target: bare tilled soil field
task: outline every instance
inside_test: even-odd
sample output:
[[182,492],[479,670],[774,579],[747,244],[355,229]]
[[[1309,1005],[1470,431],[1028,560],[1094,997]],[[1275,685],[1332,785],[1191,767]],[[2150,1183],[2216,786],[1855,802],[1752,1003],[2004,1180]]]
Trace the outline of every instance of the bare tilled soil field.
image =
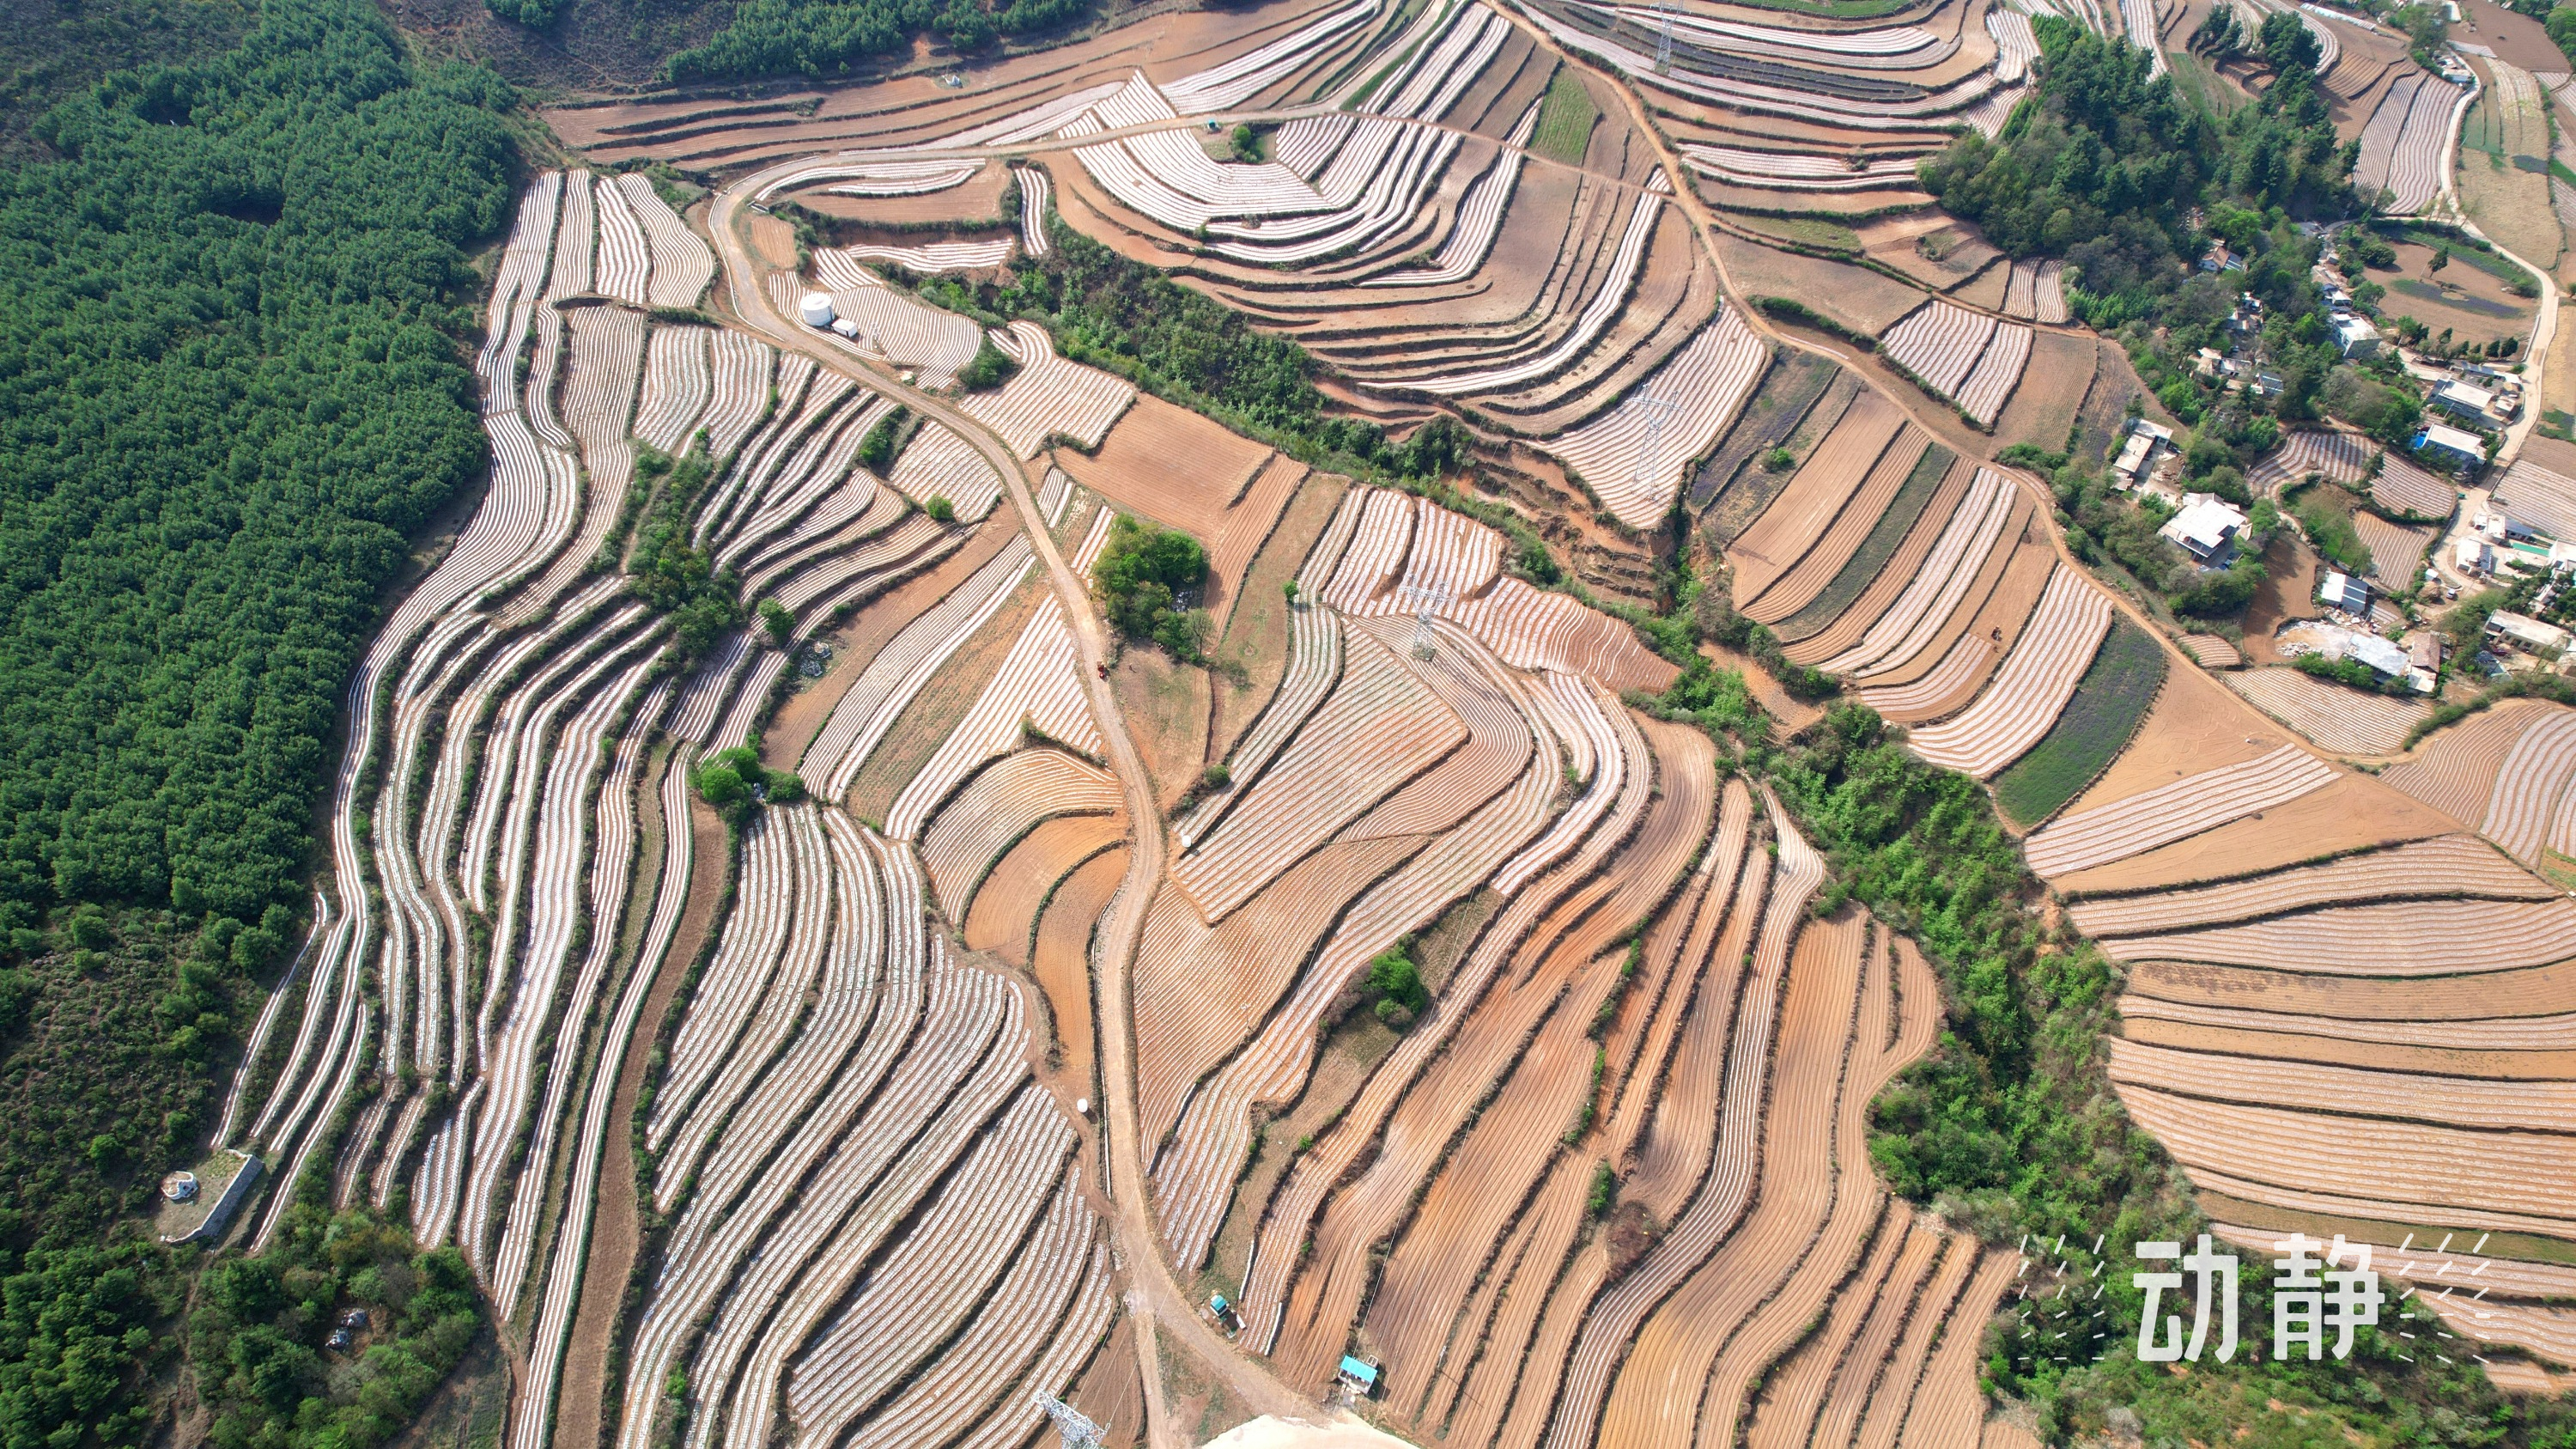
[[[2447,1272],[2434,1240],[2480,1243],[2480,1302],[2436,1296],[2425,1300],[2458,1335],[2519,1344],[2564,1363],[2543,1308],[2576,1225],[2564,1212],[2560,1098],[2576,1086],[2561,962],[2576,949],[2576,916],[2558,887],[2528,867],[2553,864],[2549,824],[2566,786],[2561,706],[2504,705],[2439,732],[2375,780],[2256,730],[2240,743],[2156,749],[2154,728],[2094,789],[2029,839],[2031,866],[2071,898],[2070,920],[2131,966],[2110,1071],[2126,1105],[2183,1163],[2211,1215],[2242,1243],[2302,1228],[2376,1243],[2398,1276],[2431,1284]],[[2214,722],[2229,715],[2224,698],[2191,709]],[[2397,1173],[2354,1169],[2376,1162],[2407,1164]]]
[[2092,386],[2099,352],[2095,341],[2054,331],[2036,334],[2023,381],[1994,423],[1994,440],[2000,448],[2026,443],[2048,452],[2067,451],[2079,413]]
[[[2119,964],[2127,994],[2108,1079],[2232,1236],[2325,1224],[2396,1247],[2412,1231],[2500,1234],[2488,1302],[2451,1311],[2457,1333],[2558,1352],[2576,991],[2576,711],[2505,704],[2406,745],[2423,709],[2243,662],[2214,634],[2174,647],[2062,552],[2044,485],[1990,460],[2010,442],[2098,450],[2142,389],[2117,349],[2070,330],[2055,264],[2013,260],[1926,210],[1912,167],[1959,126],[2000,127],[2037,54],[2026,15],[1934,0],[1861,21],[1737,9],[1300,0],[1150,15],[1047,50],[865,85],[570,104],[548,113],[581,157],[672,162],[715,186],[684,220],[642,172],[539,174],[498,257],[476,370],[494,467],[481,511],[384,625],[353,684],[318,925],[255,1039],[219,1136],[463,1251],[515,1362],[507,1444],[1026,1446],[1060,1398],[1143,1443],[1318,1404],[1349,1353],[1383,1366],[1362,1415],[1424,1443],[2019,1445],[1980,1392],[1988,1328],[2023,1256],[1887,1191],[1870,1156],[1874,1101],[1943,1035],[1951,964],[1854,902],[1772,756],[1677,707],[1706,659],[1746,667],[1776,744],[1826,717],[1792,663],[1828,673],[1919,761],[1992,784],[2048,905]],[[1330,419],[1388,426],[1392,449],[1347,451],[1292,382],[1217,376],[1192,412],[1189,367],[1032,310],[968,316],[1052,256],[1130,276],[1141,261],[1306,350]],[[1661,614],[1692,603],[1690,565],[1761,633],[1703,654]],[[2326,69],[2380,113],[2405,63],[2351,43]],[[2263,484],[2362,464],[2341,441],[2300,433]],[[2425,526],[2374,520],[2383,574],[2417,567]],[[2377,476],[2391,513],[2449,505],[2390,464]],[[1456,465],[1388,463],[1431,418]],[[2415,79],[2380,150],[2411,166]]]

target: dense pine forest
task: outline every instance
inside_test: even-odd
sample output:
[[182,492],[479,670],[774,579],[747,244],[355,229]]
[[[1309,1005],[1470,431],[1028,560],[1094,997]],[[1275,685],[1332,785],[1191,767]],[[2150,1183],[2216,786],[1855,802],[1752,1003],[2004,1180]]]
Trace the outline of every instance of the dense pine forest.
[[[485,69],[413,66],[393,28],[362,0],[271,0],[227,54],[124,71],[61,99],[25,130],[26,160],[0,173],[0,950],[0,1073],[13,1108],[0,1123],[0,1444],[137,1443],[186,1367],[220,1444],[375,1443],[394,1431],[454,1361],[478,1321],[458,1263],[411,1257],[407,1238],[304,1210],[263,1265],[228,1268],[183,1320],[191,1263],[156,1245],[137,1217],[161,1172],[195,1157],[262,973],[295,937],[343,682],[430,515],[477,479],[486,459],[463,364],[478,282],[468,257],[505,223],[514,189],[513,94]],[[335,1303],[366,1292],[392,1316],[386,1341],[327,1382],[316,1351]],[[188,55],[225,16],[179,8],[163,47],[61,53],[59,63]]]

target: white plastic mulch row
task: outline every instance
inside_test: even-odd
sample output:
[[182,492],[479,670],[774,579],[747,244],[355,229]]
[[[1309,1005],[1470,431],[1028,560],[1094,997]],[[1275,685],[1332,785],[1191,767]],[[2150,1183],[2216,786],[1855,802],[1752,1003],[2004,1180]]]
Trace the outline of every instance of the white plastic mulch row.
[[1651,528],[1668,510],[1690,464],[1706,450],[1730,422],[1762,372],[1770,351],[1730,305],[1721,304],[1719,315],[1643,382],[1614,410],[1544,443],[1547,450],[1577,472],[1615,515],[1635,528]]
[[1000,608],[1004,599],[1034,565],[1034,554],[1025,536],[1017,536],[962,585],[909,624],[875,656],[844,695],[801,759],[798,772],[827,800],[845,795],[862,765],[903,708],[979,626]]
[[[940,1359],[869,1415],[847,1442],[851,1449],[908,1449],[965,1435],[959,1449],[1023,1443],[1042,1415],[1035,1393],[1065,1393],[1071,1374],[1065,1345],[1076,1341],[1085,1349],[1098,1341],[1109,1298],[1098,1226],[1079,1196],[1076,1173],[1069,1169],[1042,1223],[966,1329],[946,1346]],[[1022,1365],[1034,1363],[1027,1394],[1005,1390],[1020,1383]]]
[[1185,851],[1221,820],[1224,813],[1259,777],[1338,680],[1343,660],[1342,630],[1334,611],[1319,606],[1327,597],[1338,563],[1368,509],[1346,497],[1296,575],[1301,601],[1292,605],[1290,647],[1283,680],[1228,758],[1230,784],[1172,820],[1173,835]]
[[[1278,163],[1219,163],[1208,156],[1188,130],[1164,129],[1078,149],[1076,155],[1095,180],[1123,204],[1167,226],[1189,232],[1223,217],[1303,213],[1330,209],[1330,203],[1312,186]],[[1069,124],[1063,134],[1072,137],[1090,133]]]
[[1988,11],[1985,25],[1997,44],[1995,74],[2000,82],[2017,82],[2028,75],[2040,54],[2040,48],[2028,16],[2019,11],[1998,6]]
[[717,552],[717,569],[748,568],[752,560],[786,540],[805,535],[809,527],[830,530],[869,507],[879,492],[874,478],[854,465],[855,454],[878,421],[890,414],[892,405],[882,398],[863,395],[824,427],[816,429],[759,494],[746,499],[740,520],[728,530]]
[[1428,268],[1388,273],[1362,282],[1369,286],[1434,285],[1463,280],[1481,268],[1501,230],[1506,208],[1514,192],[1526,157],[1523,149],[1533,131],[1540,107],[1535,102],[1523,115],[1489,169],[1472,182],[1462,197],[1450,232]]
[[2036,321],[2060,326],[2072,320],[2063,287],[2063,263],[2055,258],[2041,262],[2034,280],[2033,301]]
[[1888,329],[1880,338],[1883,352],[1941,396],[1953,396],[1983,354],[1997,324],[1993,318],[1935,297]]
[[2576,712],[2546,711],[2515,742],[2502,765],[2480,831],[2504,850],[2536,868],[2544,863],[2544,846],[2565,856],[2576,843],[2576,799],[2567,788],[2576,775]]
[[691,232],[643,174],[630,171],[615,183],[642,228],[650,254],[650,275],[646,298],[655,306],[686,307],[695,305],[714,276],[716,264],[712,250]]
[[966,921],[977,892],[989,872],[1038,824],[1061,815],[1120,815],[1125,801],[1116,778],[1094,764],[1057,749],[1027,749],[1006,756],[983,770],[936,811],[921,833],[919,851],[944,909],[952,921]]
[[594,285],[599,292],[639,306],[650,305],[651,254],[631,200],[622,188],[612,184],[594,187],[594,201],[599,229],[599,248]]
[[693,530],[693,542],[706,547],[731,535],[737,509],[761,496],[804,443],[814,439],[819,430],[828,441],[827,421],[834,428],[845,418],[841,405],[855,394],[855,384],[839,373],[823,373],[800,353],[781,369],[778,406],[769,423],[749,441],[714,493],[701,506]]
[[1997,326],[1988,345],[1972,372],[1959,388],[1955,400],[1960,409],[1980,425],[1992,426],[2026,367],[2034,339],[2033,329],[2024,325],[2004,323]]
[[[1783,49],[1807,51],[1819,56],[1844,57],[1916,56],[1927,50],[1949,53],[1935,33],[1916,26],[1905,25],[1853,30],[1807,30],[1719,20],[1695,14],[1672,12],[1669,17],[1676,30],[1688,30],[1695,36],[1718,37],[1750,47],[1746,53],[1763,54]],[[1617,6],[1614,11],[1623,19],[1649,26],[1661,25],[1669,12],[1640,6]]]
[[1484,4],[1459,6],[1447,31],[1437,45],[1418,52],[1410,74],[1390,79],[1372,94],[1365,108],[1382,115],[1430,119],[1443,114],[1478,76],[1511,34],[1511,25]]
[[1298,117],[1284,124],[1272,135],[1273,158],[1297,175],[1310,179],[1334,155],[1358,121],[1350,113],[1338,112]]
[[1639,196],[1619,245],[1601,284],[1569,332],[1552,347],[1526,360],[1468,373],[1391,380],[1441,396],[1458,396],[1502,390],[1544,376],[1560,368],[1587,349],[1609,323],[1625,300],[1639,270],[1662,210],[1662,199],[1650,193]]
[[709,343],[713,364],[713,397],[700,424],[708,436],[711,459],[722,461],[743,443],[767,407],[777,355],[766,343],[727,328],[715,332]]
[[[550,1414],[576,1308],[614,1096],[608,1077],[593,1078],[586,1089],[580,1138],[573,1155],[561,1240],[553,1251],[531,1335],[527,1371],[510,1415],[511,1449],[546,1449],[552,1428]],[[654,908],[634,970],[630,971],[600,1050],[609,1059],[622,1059],[685,907],[691,860],[691,832],[665,830]],[[685,816],[689,789],[687,760],[676,754],[666,764],[659,797],[664,820]],[[658,717],[667,693],[659,689],[635,720],[634,735],[640,739]]]
[[[1499,572],[1500,537],[1485,526],[1429,502],[1387,490],[1355,488],[1345,495],[1341,510],[1355,519],[1349,544],[1320,598],[1354,616],[1415,615],[1424,605],[1421,599],[1405,594],[1404,583],[1447,592],[1451,602],[1433,604],[1433,612],[1476,637],[1499,658],[1517,668],[1586,675],[1614,689],[1665,687],[1675,670],[1639,645],[1632,628],[1563,594],[1541,589]],[[1418,510],[1427,544],[1416,545],[1413,517]],[[1338,518],[1329,540],[1344,531]]]
[[634,453],[628,438],[646,340],[646,323],[642,313],[622,308],[589,305],[565,313],[569,344],[563,395],[565,419],[587,479],[580,524],[571,539],[513,609],[513,617],[533,617],[589,570],[623,509],[633,471]]
[[1406,126],[1395,139],[1395,157],[1380,168],[1353,208],[1286,219],[1271,225],[1226,223],[1210,225],[1209,232],[1237,238],[1216,243],[1209,249],[1221,255],[1256,264],[1293,264],[1366,248],[1411,222],[1463,141],[1454,133]]
[[2053,259],[2027,258],[2011,263],[2002,311],[2010,316],[2047,323],[2062,324],[2069,318],[2062,288],[2062,263]]
[[1417,771],[1430,766],[1467,738],[1466,726],[1386,646],[1364,636],[1351,639],[1344,674],[1321,709],[1305,724],[1275,767],[1244,790],[1219,829],[1198,838],[1170,867],[1172,879],[1191,897],[1203,919],[1214,924],[1250,900],[1281,872],[1329,839]]
[[[708,1411],[693,1416],[685,1442],[693,1449],[709,1449],[720,1443],[768,1443],[776,1429],[787,1365],[854,1288],[865,1271],[909,1229],[953,1164],[983,1138],[994,1115],[1027,1083],[1028,1067],[1011,1047],[1024,1051],[1027,1031],[1023,1004],[999,979],[979,973],[960,989],[983,1013],[998,990],[1002,1009],[970,1027],[964,1040],[994,1043],[978,1057],[949,1056],[912,1074],[913,1052],[899,1066],[886,1098],[871,1106],[890,1119],[882,1126],[865,1120],[811,1195],[787,1207],[780,1230],[756,1248],[743,1274],[746,1284],[720,1305],[691,1377],[706,1383],[704,1405],[732,1404],[731,1415]],[[735,1378],[762,1386],[756,1392],[730,1393]],[[913,1348],[926,1356],[936,1344],[919,1343]]]
[[1360,0],[1288,35],[1222,64],[1173,81],[1161,89],[1177,112],[1186,116],[1235,109],[1263,89],[1304,65],[1333,39],[1378,12],[1378,0]]
[[[1378,953],[1436,917],[1448,904],[1476,887],[1550,819],[1563,779],[1554,750],[1540,742],[1516,782],[1352,903],[1288,999],[1253,1040],[1190,1095],[1180,1123],[1153,1168],[1165,1235],[1176,1261],[1201,1262],[1235,1189],[1253,1135],[1252,1103],[1290,1099],[1306,1080],[1318,1031],[1342,985]],[[1517,679],[1468,645],[1453,654],[1506,700],[1525,694]],[[1249,1279],[1262,1257],[1256,1245],[1254,1262],[1243,1269]]]
[[2338,777],[2335,769],[2295,746],[2286,745],[2253,760],[2203,771],[2107,805],[2059,818],[2031,836],[2026,850],[2032,871],[2050,878],[2122,860],[2288,802],[2324,787]]
[[735,692],[730,709],[716,728],[712,742],[720,746],[737,745],[755,740],[754,725],[758,715],[768,707],[771,690],[786,668],[788,657],[784,651],[763,646],[758,651]]
[[532,320],[548,272],[552,240],[565,181],[564,172],[542,173],[521,201],[493,278],[491,298],[487,306],[486,342],[478,355],[475,372],[483,385],[485,411],[506,410],[515,406],[515,367],[519,347]]
[[932,498],[946,497],[959,520],[981,520],[999,504],[1005,483],[980,451],[939,422],[924,420],[891,469],[886,481],[917,503],[927,506]]
[[534,343],[530,352],[526,379],[520,391],[519,410],[527,428],[547,450],[569,453],[575,444],[554,413],[553,390],[562,368],[566,331],[563,312],[550,305],[540,310],[534,321]]
[[[483,1232],[508,1165],[506,1150],[519,1133],[528,1101],[541,1030],[550,1016],[582,913],[582,884],[592,848],[589,790],[609,724],[644,681],[658,647],[659,626],[647,626],[620,639],[583,673],[559,687],[528,724],[542,734],[570,712],[551,761],[523,752],[518,782],[530,803],[514,813],[511,847],[503,866],[511,879],[501,919],[519,925],[520,879],[526,880],[525,949],[496,948],[495,977],[510,984],[510,1013],[496,1024],[487,1015],[480,1034],[488,1044],[478,1083],[485,1086],[467,1186],[463,1242],[469,1261],[485,1274],[501,1301],[513,1302],[524,1274],[536,1203],[515,1211],[519,1233],[503,1237],[513,1256],[496,1268]],[[575,991],[574,1008],[586,1013],[604,963],[595,952]],[[551,1147],[553,1123],[537,1123],[535,1146]],[[622,631],[641,617],[629,609],[611,629]],[[622,856],[611,875],[627,866]]]
[[1910,744],[1928,762],[1987,778],[2001,771],[2039,742],[2053,726],[2113,623],[2110,599],[2073,568],[2056,568],[2031,620],[1982,693],[1966,710],[1946,721],[1913,731]]
[[[833,927],[820,1006],[805,1013],[779,1056],[758,1059],[708,1168],[718,1187],[684,1203],[636,1333],[635,1361],[657,1388],[627,1395],[618,1442],[649,1445],[668,1432],[659,1382],[682,1366],[703,1397],[680,1442],[693,1444],[770,1439],[794,1355],[810,1341],[863,1267],[891,1250],[945,1256],[939,1236],[919,1238],[936,1183],[993,1142],[1019,1143],[1006,1109],[1026,1084],[1026,1026],[1014,994],[994,976],[953,967],[925,923],[918,864],[829,809],[807,810],[830,834]],[[926,1365],[944,1348],[945,1333],[902,1334],[886,1351]]]
[[1686,72],[1676,68],[1658,68],[1655,57],[1611,39],[1581,30],[1540,8],[1521,11],[1523,17],[1563,46],[1594,55],[1642,84],[1749,111],[1790,116],[1832,125],[1877,130],[1937,130],[1996,89],[1999,83],[1990,67],[1947,86],[1930,90],[1918,99],[1899,101],[1846,99],[1808,90]]
[[[798,638],[808,638],[826,622],[841,599],[874,587],[888,573],[909,572],[952,550],[964,540],[915,511],[908,511],[892,527],[880,527],[881,514],[899,506],[892,490],[875,490],[868,512],[838,531],[806,540],[767,568],[746,578],[746,596],[764,593],[799,617]],[[808,605],[821,605],[809,614]]]
[[961,410],[993,430],[1020,459],[1036,458],[1053,436],[1070,437],[1086,450],[1096,448],[1136,396],[1136,387],[1117,375],[1064,359],[1055,352],[1046,329],[1034,323],[1018,320],[1006,330],[988,333],[994,344],[1020,364],[1020,369],[997,389],[969,394],[959,404]]
[[1021,745],[1024,723],[1082,753],[1098,756],[1106,745],[1093,721],[1082,689],[1080,656],[1059,600],[1050,593],[1040,604],[995,675],[969,711],[900,794],[888,812],[886,826],[889,838],[910,841],[946,797],[981,765]]
[[913,246],[864,245],[820,251],[815,254],[817,274],[828,284],[839,288],[865,284],[850,280],[868,262],[886,262],[916,273],[933,274],[952,271],[981,270],[999,266],[1010,258],[1014,243],[1011,237],[973,241],[942,241]]
[[2410,214],[2423,210],[2442,192],[2453,112],[2473,98],[2475,91],[2454,86],[2430,74],[2418,72],[2400,77],[2382,99],[2362,131],[2360,159],[2355,168],[2355,183],[2365,195],[2374,195],[2383,188],[2393,193],[2392,214]]
[[563,173],[560,214],[544,297],[551,302],[595,290],[596,254],[599,245],[594,178],[586,169]]
[[664,453],[676,454],[691,435],[712,394],[711,329],[699,327],[663,327],[654,329],[648,341],[640,399],[636,411],[634,435],[640,441]]
[[2123,30],[2131,44],[2149,53],[2151,78],[2167,75],[2169,67],[2158,39],[2155,0],[2119,0]]
[[[1232,247],[1244,260],[1295,262],[1353,245],[1402,219],[1392,213],[1407,194],[1406,214],[1456,148],[1457,136],[1415,136],[1413,128],[1318,117],[1294,122],[1280,133],[1278,160],[1247,165],[1210,158],[1195,127],[1163,126],[1077,148],[1076,156],[1095,180],[1127,207],[1178,230],[1217,229],[1236,242],[1329,239],[1291,248]],[[1433,118],[1444,112],[1483,71],[1511,35],[1510,23],[1481,3],[1426,11],[1416,30],[1433,23],[1408,55],[1385,75],[1362,109],[1392,118]],[[1148,126],[1193,114],[1209,94],[1186,80],[1158,89],[1139,71],[1123,86],[1067,119],[1056,134],[1067,139]],[[1303,64],[1312,47],[1370,12],[1357,7],[1277,45],[1287,48],[1265,70],[1283,74]],[[1275,218],[1317,216],[1302,229],[1277,230]],[[1217,228],[1231,218],[1251,225]]]
[[1915,185],[1917,157],[1909,156],[1866,160],[1856,169],[1847,158],[1814,153],[1777,152],[1685,142],[1680,147],[1693,169],[1711,178],[1739,186],[1786,190],[1839,191]]
[[1324,98],[1324,104],[1332,110],[1358,109],[1361,92],[1373,86],[1384,88],[1397,62],[1376,63],[1376,57],[1405,57],[1419,55],[1454,14],[1453,0],[1424,4],[1402,32],[1392,37],[1379,39],[1369,50],[1371,63],[1357,65],[1338,87]]
[[[746,832],[736,904],[713,956],[701,974],[669,1057],[646,1127],[647,1146],[658,1152],[687,1118],[700,1092],[722,1067],[730,1045],[757,1004],[760,992],[789,936],[794,904],[795,869],[791,822],[784,813],[761,812]],[[657,1180],[656,1201],[665,1208],[676,1197],[678,1178]]]
[[964,184],[987,164],[977,159],[911,159],[892,151],[863,151],[824,157],[774,177],[752,199],[764,203],[782,192],[830,181],[830,193],[857,196],[900,196],[926,194]]
[[1021,232],[1023,249],[1032,257],[1042,257],[1049,254],[1052,245],[1047,238],[1045,218],[1049,199],[1049,183],[1047,173],[1034,167],[1016,168],[1013,173],[1020,189],[1021,205]]
[[[1077,1138],[1040,1089],[1024,1089],[975,1146],[918,1225],[870,1271],[849,1305],[801,1353],[787,1376],[787,1402],[802,1445],[832,1445],[867,1411],[910,1377],[924,1346],[944,1346],[976,1312],[980,1302],[1015,1261],[1010,1251],[1041,1218],[1061,1222],[1070,1247],[1085,1243],[1091,1225],[1076,1196],[1060,1213],[1048,1214],[1049,1205],[1067,1198],[1060,1179]],[[962,1395],[998,1396],[1002,1384],[957,1384]],[[1060,1287],[1071,1287],[1072,1263],[1059,1263]]]
[[2020,102],[2030,94],[2031,88],[2024,83],[1989,91],[1981,100],[1958,113],[1958,120],[1991,140],[1998,138],[2002,129]]

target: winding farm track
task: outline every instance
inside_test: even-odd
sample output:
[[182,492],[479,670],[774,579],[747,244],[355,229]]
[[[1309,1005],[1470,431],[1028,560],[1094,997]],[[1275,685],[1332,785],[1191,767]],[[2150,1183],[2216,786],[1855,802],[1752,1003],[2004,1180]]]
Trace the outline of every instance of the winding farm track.
[[[1095,942],[1104,1117],[1114,1238],[1130,1283],[1129,1311],[1180,1340],[1256,1413],[1312,1419],[1315,1404],[1239,1354],[1209,1327],[1169,1269],[1155,1224],[1138,1122],[1131,1003],[1135,951],[1150,903],[1166,866],[1166,838],[1153,784],[1120,705],[1098,667],[1110,656],[1110,637],[1094,608],[1089,589],[1059,548],[1015,450],[983,424],[944,399],[905,384],[890,370],[876,369],[775,310],[743,228],[745,208],[769,181],[804,164],[793,161],[750,174],[715,195],[707,223],[721,263],[720,306],[741,325],[777,345],[858,380],[949,429],[997,470],[1075,638],[1084,696],[1100,729],[1134,829],[1126,878],[1101,922]],[[1160,1420],[1149,1425],[1149,1443],[1177,1443],[1178,1425]]]

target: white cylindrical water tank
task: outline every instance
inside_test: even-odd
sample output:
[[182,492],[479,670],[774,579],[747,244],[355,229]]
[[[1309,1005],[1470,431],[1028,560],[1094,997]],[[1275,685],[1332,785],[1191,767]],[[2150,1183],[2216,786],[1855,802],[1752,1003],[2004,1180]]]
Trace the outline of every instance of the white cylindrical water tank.
[[820,328],[830,326],[836,317],[830,294],[817,292],[806,294],[800,304],[802,318],[807,325]]

